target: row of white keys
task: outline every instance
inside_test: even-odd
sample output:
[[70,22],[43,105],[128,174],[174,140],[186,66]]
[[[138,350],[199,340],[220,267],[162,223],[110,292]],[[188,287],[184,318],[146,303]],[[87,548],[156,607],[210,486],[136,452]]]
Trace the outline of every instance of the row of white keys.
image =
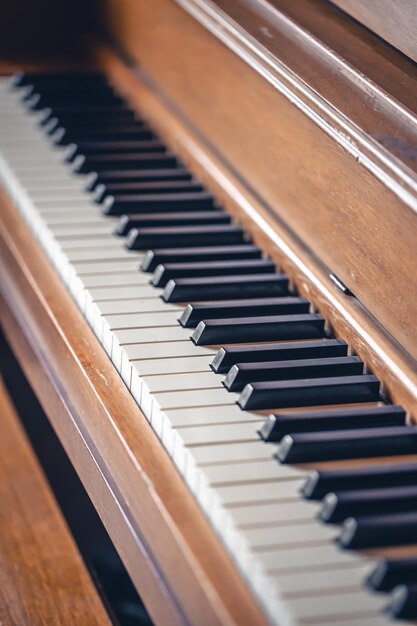
[[[300,501],[297,492],[306,473],[298,468],[279,466],[271,457],[274,447],[260,442],[257,431],[263,419],[261,415],[244,413],[234,404],[238,395],[228,393],[221,385],[222,378],[208,370],[214,351],[210,348],[194,346],[189,339],[191,331],[176,324],[182,307],[163,303],[159,291],[148,284],[149,275],[139,274],[132,280],[132,257],[138,265],[143,255],[123,250],[121,241],[103,226],[115,222],[101,217],[96,205],[86,197],[83,201],[82,186],[76,177],[67,176],[67,166],[56,163],[57,153],[45,151],[41,160],[17,150],[10,150],[15,171],[21,172],[24,189],[34,193],[35,204],[79,276],[82,289],[89,292],[88,298],[77,297],[86,314],[95,305],[94,326],[98,336],[112,338],[106,348],[120,372],[125,367],[124,380],[136,388],[135,397],[140,397],[142,408],[161,435],[166,432],[166,425],[174,426],[176,435],[204,474],[207,485],[213,485],[218,500],[245,535],[247,541],[278,587],[283,579],[283,592],[298,623],[329,621],[335,606],[321,601],[315,581],[308,582],[308,567],[324,573],[332,571],[329,589],[338,589],[343,597],[338,615],[333,620],[341,626],[344,618],[344,607],[356,599],[364,616],[364,626],[372,626],[377,608],[358,587],[359,578],[345,582],[347,568],[362,570],[365,559],[339,549],[331,543],[335,529],[321,526],[314,520],[319,505]],[[297,587],[303,598],[291,599],[291,580],[297,590],[296,576],[305,583]],[[102,220],[103,230],[91,231],[87,214],[94,217],[94,226]],[[111,272],[106,272],[101,263],[112,264],[112,260],[119,265]],[[51,194],[47,190],[48,172],[52,179]],[[69,224],[71,230],[62,231],[62,224]],[[305,609],[312,597],[312,611]],[[299,540],[304,550],[294,548]],[[76,219],[61,217],[66,212]],[[35,129],[33,148],[37,144]],[[367,612],[375,615],[366,619]]]

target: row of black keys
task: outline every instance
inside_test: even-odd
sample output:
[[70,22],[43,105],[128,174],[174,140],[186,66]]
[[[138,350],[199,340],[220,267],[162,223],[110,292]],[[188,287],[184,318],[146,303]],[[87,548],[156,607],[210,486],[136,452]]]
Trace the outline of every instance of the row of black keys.
[[[146,270],[150,269],[161,252],[171,256],[155,267],[153,284],[166,287],[162,298],[169,302],[218,301],[216,306],[195,307],[180,321],[188,327],[200,320],[193,336],[194,343],[207,345],[322,338],[324,334],[324,321],[321,316],[310,313],[308,301],[289,296],[287,276],[276,272],[274,264],[262,258],[262,251],[250,243],[242,228],[232,224],[195,226],[199,218],[230,221],[230,217],[219,208],[211,195],[205,191],[174,193],[166,181],[156,181],[165,185],[162,193],[143,193],[143,181],[136,178],[138,171],[146,175],[155,168],[155,155],[168,156],[164,145],[153,136],[146,142],[126,140],[109,141],[105,131],[110,127],[115,128],[115,116],[129,117],[130,128],[135,120],[133,112],[123,106],[116,96],[113,104],[111,91],[102,85],[93,90],[95,103],[100,103],[100,92],[106,104],[91,104],[91,88],[83,87],[72,92],[78,96],[74,105],[65,101],[67,89],[62,90],[62,80],[60,88],[43,89],[39,97],[31,90],[26,96],[30,106],[40,108],[50,106],[42,121],[54,128],[58,124],[65,123],[65,132],[58,131],[58,141],[78,141],[69,159],[82,159],[82,172],[99,171],[93,186],[102,181],[99,197],[107,214],[155,210],[159,213],[127,213],[122,219],[118,232],[128,235],[128,246],[138,250],[156,246],[145,262]],[[355,401],[373,401],[379,397],[379,383],[374,377],[363,375],[363,365],[358,358],[333,355],[337,350],[321,344],[316,350],[306,349],[314,358],[286,367],[272,366],[243,371],[225,383],[232,390],[243,389],[239,402],[244,409],[260,409],[275,406],[284,407]],[[173,155],[173,161],[157,163],[166,170],[175,167],[185,170]],[[84,139],[92,127],[103,131],[101,139]],[[107,185],[120,185],[117,199],[106,193]],[[119,178],[132,173],[135,178],[126,188]],[[190,219],[195,225],[178,226],[178,221]],[[194,260],[184,263],[184,254],[194,254]],[[290,385],[281,382],[282,377],[295,379]],[[140,226],[145,223],[160,224],[154,227]],[[245,300],[231,303],[231,299],[240,299],[243,293]],[[140,129],[145,124],[140,120],[136,120]],[[110,173],[110,184],[108,167],[118,168]],[[139,142],[144,150],[137,154]],[[243,388],[243,380],[252,384]],[[180,217],[174,212],[181,208]],[[294,351],[289,358],[297,357]]]
[[[212,366],[215,372],[228,372],[224,385],[232,391],[243,391],[239,401],[242,408],[263,408],[325,404],[323,394],[328,403],[377,400],[379,396],[379,383],[374,377],[364,375],[361,360],[347,356],[347,345],[335,339],[324,339],[324,322],[320,316],[309,314],[309,303],[304,299],[289,295],[287,277],[276,273],[273,263],[263,259],[261,251],[249,242],[243,230],[230,224],[230,218],[157,139],[150,129],[105,88],[101,96],[94,89],[95,105],[86,86],[71,90],[72,104],[68,104],[67,91],[63,83],[57,90],[56,84],[37,98],[35,88],[27,97],[32,108],[52,107],[41,121],[59,144],[76,143],[69,157],[79,172],[99,171],[89,177],[89,187],[108,215],[122,215],[117,234],[128,235],[128,248],[142,250],[154,246],[147,254],[142,269],[155,272],[152,281],[155,286],[166,287],[163,297],[166,301],[201,301],[187,306],[180,321],[184,327],[196,327],[193,337],[195,343],[204,345],[255,341],[310,340],[267,345],[227,346],[218,352]],[[396,465],[314,474],[304,486],[304,496],[312,498],[325,497],[321,517],[326,522],[345,522],[339,542],[349,548],[412,542],[417,540],[417,488],[413,486],[417,472],[415,465]],[[405,426],[405,412],[398,406],[291,412],[271,416],[260,432],[266,441],[280,442],[276,456],[286,462],[294,462],[413,453],[416,448],[415,429]],[[401,563],[395,562],[399,574],[395,582],[414,583],[409,566],[407,580],[401,578]],[[381,514],[387,510],[407,513],[394,516],[381,525]],[[402,617],[410,608],[410,596],[400,602]],[[378,489],[380,484],[391,485],[390,489]],[[79,104],[86,97],[89,105]]]

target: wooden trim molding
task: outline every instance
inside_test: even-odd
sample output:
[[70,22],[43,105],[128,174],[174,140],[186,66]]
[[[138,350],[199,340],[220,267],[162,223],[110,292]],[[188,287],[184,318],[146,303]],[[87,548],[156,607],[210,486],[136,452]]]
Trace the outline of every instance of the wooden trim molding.
[[[295,13],[288,2],[269,2],[261,0],[249,4],[243,0],[176,0],[176,2],[311,119],[339,145],[356,159],[413,209],[417,212],[417,168],[414,152],[407,154],[404,150],[392,159],[396,147],[388,138],[395,134],[397,143],[415,146],[417,141],[417,120],[414,100],[413,109],[386,90],[352,64],[322,38],[299,22],[300,8]],[[408,67],[408,77],[413,94],[417,91],[417,70]],[[371,106],[378,109],[378,117],[363,119],[364,112]],[[340,100],[330,81],[330,77],[336,79]],[[349,101],[342,102],[347,85],[350,89]],[[311,3],[301,0],[305,10],[311,10]],[[352,101],[359,115],[357,120],[352,113]],[[314,8],[319,14],[321,5],[317,1]],[[332,25],[330,15],[322,16],[326,20]]]
[[170,626],[266,625],[266,621],[243,581],[168,457],[146,419],[140,411],[106,355],[6,194],[0,190],[0,261],[2,269],[0,284],[0,320],[8,340],[98,512],[149,612],[156,624]]

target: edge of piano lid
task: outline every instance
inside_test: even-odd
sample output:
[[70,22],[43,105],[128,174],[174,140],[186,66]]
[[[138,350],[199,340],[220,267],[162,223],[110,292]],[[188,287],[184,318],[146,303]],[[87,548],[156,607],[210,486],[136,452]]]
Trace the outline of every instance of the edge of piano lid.
[[276,0],[272,3],[219,0],[209,3],[193,0],[159,0],[155,3],[106,0],[106,21],[116,52],[98,43],[95,58],[134,107],[143,112],[182,159],[217,195],[232,214],[239,218],[254,239],[292,278],[301,294],[308,297],[333,328],[381,379],[386,393],[413,414],[417,411],[417,275],[415,268],[415,235],[417,227],[417,168],[415,157],[417,110],[417,65],[326,2]]

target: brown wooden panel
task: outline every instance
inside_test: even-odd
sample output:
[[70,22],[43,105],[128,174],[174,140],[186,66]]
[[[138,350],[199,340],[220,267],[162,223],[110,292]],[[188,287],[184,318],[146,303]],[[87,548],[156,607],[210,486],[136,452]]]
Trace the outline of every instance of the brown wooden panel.
[[86,626],[110,626],[110,622],[41,469],[20,424],[4,385],[0,379],[0,577],[0,623],[9,626],[61,626],[79,624]]
[[417,28],[417,14],[414,0],[365,0],[331,0],[333,3],[397,48],[416,61],[417,61],[417,42],[416,38]]
[[0,260],[2,267],[0,319],[9,342],[96,508],[152,618],[158,625],[181,626],[185,623],[201,626],[238,625],[246,626],[265,625],[266,621],[243,581],[149,425],[93,334],[7,196],[0,192]]
[[[282,223],[317,256],[328,270],[336,273],[362,303],[412,355],[417,356],[417,274],[415,270],[415,237],[417,220],[415,210],[402,199],[403,183],[390,178],[391,189],[373,170],[374,163],[367,152],[350,152],[349,145],[357,147],[355,138],[347,133],[347,143],[343,146],[335,140],[343,138],[342,128],[323,130],[314,117],[318,112],[303,111],[232,52],[172,0],[160,0],[151,4],[143,0],[123,0],[114,4],[108,0],[109,22],[119,43],[148,72],[160,91],[216,153],[220,155],[225,165],[253,191],[276,220]],[[344,101],[348,104],[353,91],[345,90]],[[394,157],[382,152],[381,157],[395,161]],[[414,192],[407,189],[414,204]]]

